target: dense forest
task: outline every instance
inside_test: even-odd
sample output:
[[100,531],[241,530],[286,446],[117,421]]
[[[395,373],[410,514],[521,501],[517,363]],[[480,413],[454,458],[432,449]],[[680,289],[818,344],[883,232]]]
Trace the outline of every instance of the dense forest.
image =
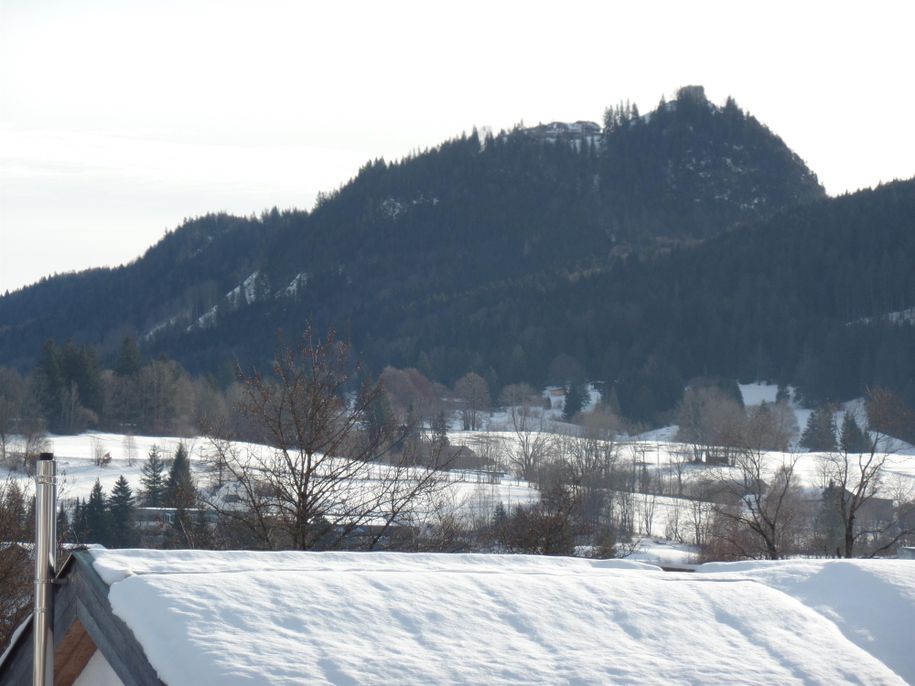
[[700,87],[689,87],[645,116],[626,103],[609,109],[593,136],[567,125],[550,138],[525,127],[482,138],[475,132],[392,164],[379,159],[365,165],[350,183],[320,198],[312,212],[269,211],[249,218],[215,214],[187,221],[128,266],[55,276],[0,298],[0,364],[26,372],[33,368],[49,338],[92,347],[99,359],[113,366],[126,337],[133,338],[150,361],[164,355],[223,389],[234,381],[236,364],[259,365],[271,359],[278,329],[294,335],[311,322],[318,330],[335,327],[376,375],[383,367],[416,368],[428,378],[450,385],[471,370],[484,377],[495,395],[504,385],[605,381],[623,415],[649,422],[675,406],[688,379],[700,375],[797,384],[805,401],[816,403],[859,396],[869,384],[890,387],[915,402],[915,326],[888,315],[915,307],[915,278],[905,256],[915,254],[915,182],[902,182],[831,200],[801,160],[775,135],[729,99],[723,107],[708,102]]

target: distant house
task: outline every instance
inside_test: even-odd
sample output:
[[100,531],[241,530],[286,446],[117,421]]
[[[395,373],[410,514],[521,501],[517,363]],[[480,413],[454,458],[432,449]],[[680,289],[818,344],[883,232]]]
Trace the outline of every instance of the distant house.
[[553,122],[546,124],[542,124],[524,129],[524,133],[532,138],[544,142],[555,143],[561,141],[567,142],[578,149],[585,142],[596,146],[600,144],[601,138],[601,126],[594,122],[581,120],[574,122]]
[[[151,545],[158,545],[164,540],[166,532],[174,526],[179,517],[177,508],[165,507],[136,507],[134,513],[134,522],[138,531],[142,534],[145,540]],[[186,513],[195,522],[201,521],[211,529],[215,527],[217,518],[216,513],[210,509],[187,508]],[[225,503],[237,502],[238,496],[234,494],[228,494],[225,498]]]
[[415,449],[414,458],[417,464],[423,464],[449,470],[493,471],[496,462],[491,458],[478,455],[474,450],[467,446],[449,444],[442,447],[437,447],[425,442],[418,445]]
[[548,387],[545,392],[549,403],[549,409],[558,410],[564,409],[566,393],[566,389],[563,387]]
[[444,463],[447,464],[449,469],[456,470],[491,471],[495,468],[495,461],[491,458],[477,455],[472,449],[466,446],[449,446],[445,448],[445,454],[443,458]]
[[701,449],[701,454],[699,459],[705,464],[710,465],[727,466],[733,464],[735,451],[734,449],[726,446],[708,446]]
[[[855,517],[857,526],[865,530],[879,531],[884,529],[896,520],[896,512],[895,501],[891,499],[872,496],[860,504]],[[831,484],[823,490],[823,498],[830,502],[838,502],[838,488]],[[846,489],[844,495],[845,503],[850,503],[855,495]]]

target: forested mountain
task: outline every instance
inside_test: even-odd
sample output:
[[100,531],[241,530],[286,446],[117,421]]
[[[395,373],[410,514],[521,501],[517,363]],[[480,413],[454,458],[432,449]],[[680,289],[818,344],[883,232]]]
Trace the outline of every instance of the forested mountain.
[[[915,305],[915,288],[904,255],[912,255],[913,190],[910,182],[830,201],[807,167],[781,140],[730,100],[721,108],[707,101],[700,87],[688,87],[644,117],[628,104],[608,109],[603,125],[556,125],[516,129],[481,139],[475,132],[396,163],[370,162],[347,185],[321,198],[311,213],[271,211],[249,219],[216,214],[188,221],[127,266],[52,277],[0,299],[0,364],[29,368],[48,337],[97,345],[103,355],[115,351],[126,335],[136,338],[148,354],[167,353],[191,369],[229,379],[235,360],[255,364],[271,357],[277,328],[293,334],[311,320],[320,329],[334,324],[372,368],[416,366],[436,380],[449,382],[473,368],[497,386],[514,381],[544,382],[555,359],[572,360],[590,377],[617,381],[621,404],[641,393],[646,415],[666,406],[665,389],[682,388],[682,379],[701,373],[797,381],[813,399],[851,394],[887,369],[901,370],[898,350],[911,342],[911,327],[880,323],[879,315]],[[861,364],[844,365],[842,381],[825,373],[825,360],[851,357]]]
[[[796,383],[810,403],[855,397],[868,385],[887,386],[915,401],[915,275],[915,180],[794,207],[740,231],[731,231],[703,243],[650,256],[633,255],[602,271],[542,275],[504,284],[498,290],[467,292],[446,300],[418,303],[399,329],[390,325],[388,356],[400,345],[414,344],[416,350],[432,351],[431,370],[492,365],[497,379],[503,383],[525,377],[537,382],[562,380],[545,376],[558,353],[574,357],[589,376],[614,382],[621,407],[627,416],[645,419],[674,406],[687,379],[702,375]],[[392,312],[379,315],[396,322]],[[474,344],[486,336],[486,347]]]

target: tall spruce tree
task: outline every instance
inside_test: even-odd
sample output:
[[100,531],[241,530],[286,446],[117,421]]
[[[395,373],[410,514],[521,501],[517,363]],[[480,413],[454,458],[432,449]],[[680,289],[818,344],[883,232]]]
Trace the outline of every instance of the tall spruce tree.
[[812,452],[835,452],[838,446],[836,438],[837,432],[837,426],[835,420],[833,407],[829,405],[823,405],[815,409],[809,417],[799,443],[803,447]]
[[184,443],[180,443],[176,451],[175,457],[172,462],[165,488],[165,505],[176,509],[175,515],[171,529],[166,534],[166,546],[176,548],[194,547],[195,534],[199,528],[195,511],[196,499],[196,488],[190,470],[190,463],[187,449]]
[[867,436],[858,424],[853,414],[846,411],[843,417],[840,439],[840,446],[843,451],[847,453],[862,453],[869,452],[871,446]]
[[57,429],[59,424],[64,392],[66,384],[62,367],[61,352],[54,339],[48,339],[42,348],[33,375],[35,393],[43,414],[53,429]]
[[111,547],[118,548],[131,547],[137,544],[137,533],[134,521],[134,499],[132,491],[125,477],[121,474],[111,491],[107,505],[110,518],[109,542]]
[[125,337],[122,342],[114,368],[115,374],[122,377],[127,377],[136,376],[140,371],[142,360],[139,349],[134,339],[130,337]]
[[144,504],[149,507],[162,507],[165,503],[166,480],[165,475],[165,464],[159,457],[158,447],[154,445],[149,452],[148,457],[142,468],[141,482],[144,494]]
[[177,449],[169,471],[165,486],[165,506],[181,509],[193,508],[196,503],[196,488],[190,470],[190,463],[187,448],[182,441]]
[[67,541],[71,539],[70,522],[70,518],[62,502],[57,514],[56,529],[58,540],[63,541]]
[[96,479],[87,502],[83,509],[85,526],[84,543],[97,543],[108,546],[110,542],[110,515],[107,508],[104,490],[100,483],[99,479]]
[[586,391],[582,384],[574,383],[570,385],[566,396],[563,411],[563,418],[567,421],[571,421],[582,409],[585,403]]
[[68,535],[65,541],[76,544],[85,540],[86,529],[84,506],[80,498],[77,497],[74,507],[72,517],[72,522],[68,532]]

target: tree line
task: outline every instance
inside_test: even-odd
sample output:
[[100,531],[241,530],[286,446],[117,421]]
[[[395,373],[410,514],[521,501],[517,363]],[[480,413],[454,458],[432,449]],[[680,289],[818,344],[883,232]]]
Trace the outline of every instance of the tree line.
[[[153,447],[144,461],[140,483],[131,485],[122,475],[108,494],[97,480],[88,497],[68,504],[59,512],[58,531],[64,541],[122,546],[235,549],[466,551],[625,557],[647,535],[694,543],[699,559],[781,558],[792,555],[845,556],[887,555],[915,537],[915,498],[910,487],[889,478],[891,458],[881,438],[884,428],[911,425],[912,414],[891,391],[875,390],[867,400],[866,424],[843,419],[843,431],[820,410],[812,414],[801,441],[822,453],[817,484],[802,486],[796,457],[788,448],[799,431],[784,388],[775,402],[744,408],[733,380],[696,379],[675,409],[680,429],[670,457],[660,460],[660,446],[625,439],[620,419],[606,403],[571,417],[575,423],[551,425],[541,393],[522,383],[501,388],[504,418],[498,434],[478,429],[491,402],[484,378],[468,375],[447,392],[464,394],[459,420],[469,430],[452,446],[443,408],[421,402],[425,396],[446,403],[448,396],[416,370],[385,370],[388,387],[352,366],[352,350],[344,341],[307,335],[276,353],[271,375],[253,372],[240,378],[237,421],[212,426],[204,445],[193,451],[183,443],[168,457]],[[0,569],[5,591],[0,596],[0,627],[7,634],[26,610],[28,550],[18,543],[31,538],[31,499],[15,480],[0,485],[0,521],[12,542],[0,548]],[[539,496],[530,502],[510,503],[484,493],[508,475],[528,482]],[[481,487],[476,502],[455,501],[453,486],[466,481],[468,471]]]

